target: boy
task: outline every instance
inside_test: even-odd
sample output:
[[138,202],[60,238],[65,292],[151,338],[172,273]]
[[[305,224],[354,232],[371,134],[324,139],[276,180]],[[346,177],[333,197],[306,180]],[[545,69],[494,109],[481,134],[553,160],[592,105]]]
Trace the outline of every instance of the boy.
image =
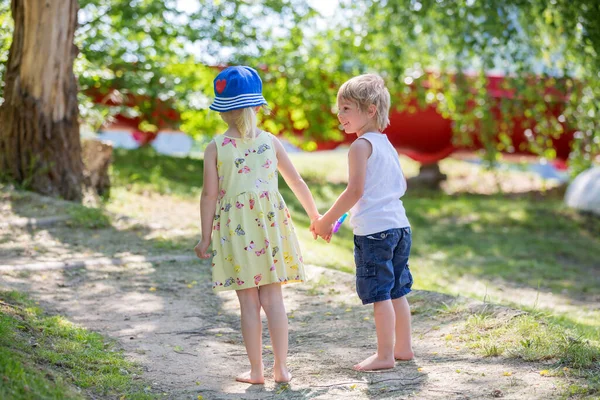
[[341,86],[337,95],[338,119],[346,134],[356,134],[357,138],[350,147],[348,156],[349,170],[348,186],[326,213],[311,225],[311,231],[327,239],[331,236],[332,224],[347,211],[352,211],[350,220],[354,234],[357,292],[364,305],[373,303],[377,337],[377,352],[354,366],[355,370],[366,371],[393,368],[396,360],[409,360],[413,358],[411,339],[411,313],[405,295],[410,292],[413,281],[408,265],[408,261],[411,245],[411,230],[401,199],[406,190],[406,182],[401,169],[397,152],[382,132],[389,123],[390,95],[381,77],[373,74],[367,74],[352,78]]

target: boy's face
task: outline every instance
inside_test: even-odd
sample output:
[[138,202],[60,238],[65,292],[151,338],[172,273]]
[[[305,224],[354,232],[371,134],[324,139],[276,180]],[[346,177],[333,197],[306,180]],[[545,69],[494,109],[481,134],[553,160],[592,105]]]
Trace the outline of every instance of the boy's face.
[[357,103],[339,98],[338,99],[337,105],[338,107],[338,119],[346,134],[365,133],[361,131],[371,122],[368,114],[360,110]]

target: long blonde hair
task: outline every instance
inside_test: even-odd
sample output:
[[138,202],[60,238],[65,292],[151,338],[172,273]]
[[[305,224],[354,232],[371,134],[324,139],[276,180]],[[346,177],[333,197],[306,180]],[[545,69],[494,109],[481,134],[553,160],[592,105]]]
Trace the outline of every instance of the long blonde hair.
[[[257,131],[257,113],[255,110],[256,107],[247,107],[244,108],[221,113],[221,116],[228,125],[234,125],[241,134],[242,140],[253,139],[256,137]],[[266,114],[270,114],[270,109],[265,106],[260,106]]]
[[239,110],[241,111],[235,120],[235,124],[239,131],[243,139],[241,140],[254,139],[256,135],[257,119],[256,113],[253,107],[249,107]]

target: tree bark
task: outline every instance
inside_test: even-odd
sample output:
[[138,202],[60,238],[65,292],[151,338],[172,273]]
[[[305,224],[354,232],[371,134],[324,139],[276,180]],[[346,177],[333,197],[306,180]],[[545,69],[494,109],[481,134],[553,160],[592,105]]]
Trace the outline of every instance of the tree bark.
[[69,200],[80,200],[82,196],[82,185],[83,179],[78,116],[77,84],[73,71],[73,63],[78,51],[74,43],[74,34],[77,24],[78,0],[12,0],[11,6],[14,23],[14,33],[6,69],[5,102],[0,108],[0,177],[17,182],[21,186],[46,195],[59,196]]

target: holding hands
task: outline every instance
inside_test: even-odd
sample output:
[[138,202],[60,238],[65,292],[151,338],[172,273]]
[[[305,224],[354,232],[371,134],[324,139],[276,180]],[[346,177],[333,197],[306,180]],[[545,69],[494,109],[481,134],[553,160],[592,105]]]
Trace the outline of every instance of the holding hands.
[[334,224],[328,223],[324,220],[323,216],[319,216],[311,221],[310,230],[313,234],[313,237],[316,239],[317,236],[319,236],[329,243],[330,242],[333,231]]

